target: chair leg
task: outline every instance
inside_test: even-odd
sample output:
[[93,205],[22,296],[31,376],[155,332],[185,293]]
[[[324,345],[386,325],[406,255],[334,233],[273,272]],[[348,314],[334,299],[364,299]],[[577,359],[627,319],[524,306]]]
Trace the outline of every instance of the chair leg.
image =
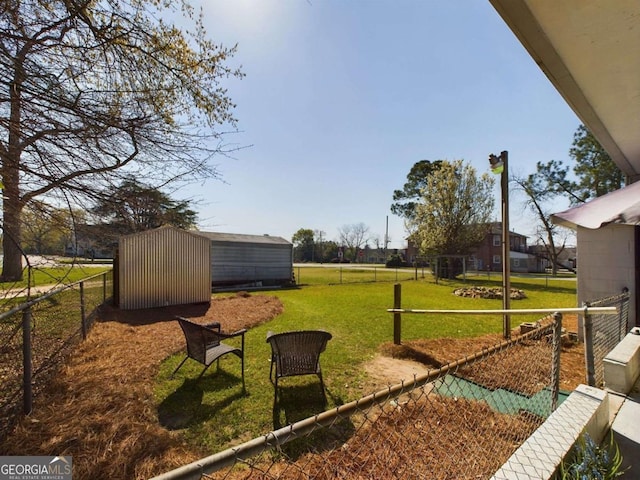
[[278,404],[278,377],[276,374],[274,385],[274,409]]
[[205,366],[205,367],[200,374],[198,378],[199,379],[203,376],[205,372],[209,367],[212,364]]
[[273,378],[273,374],[274,364],[275,360],[273,356],[271,357],[270,372],[270,377],[269,377],[271,382],[273,383],[274,382]]
[[173,372],[172,371],[171,378],[173,378],[175,374],[181,367],[186,361],[189,357],[188,356],[183,359],[183,360]]
[[324,401],[325,407],[328,405],[328,401],[326,393],[326,390],[321,371],[320,373],[319,371],[318,376],[320,380],[321,388]]
[[243,392],[246,392],[245,379],[245,368],[244,355],[242,355],[241,360],[241,370],[242,380]]

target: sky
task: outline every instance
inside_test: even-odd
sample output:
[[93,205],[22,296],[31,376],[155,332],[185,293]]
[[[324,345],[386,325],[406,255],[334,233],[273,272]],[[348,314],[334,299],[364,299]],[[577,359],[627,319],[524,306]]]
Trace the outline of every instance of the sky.
[[[534,172],[536,161],[570,160],[568,154],[574,134],[580,122],[487,0],[201,0],[207,33],[214,42],[238,48],[229,65],[241,67],[246,76],[223,83],[235,105],[238,132],[224,137],[228,145],[242,147],[231,158],[220,156],[216,166],[223,178],[190,187],[185,193],[198,211],[200,230],[209,231],[280,236],[290,241],[294,233],[302,228],[322,231],[325,240],[337,240],[342,227],[362,223],[369,228],[372,247],[388,233],[389,248],[406,248],[406,232],[402,219],[390,213],[393,191],[402,188],[412,165],[421,160],[463,160],[472,164],[479,174],[489,172],[488,155],[509,151],[509,174],[521,176]],[[509,197],[511,230],[530,236],[529,243],[534,243],[535,219],[525,208],[523,196],[512,189]],[[496,175],[496,220],[500,219],[500,182]],[[558,204],[554,211],[562,211],[569,206]]]

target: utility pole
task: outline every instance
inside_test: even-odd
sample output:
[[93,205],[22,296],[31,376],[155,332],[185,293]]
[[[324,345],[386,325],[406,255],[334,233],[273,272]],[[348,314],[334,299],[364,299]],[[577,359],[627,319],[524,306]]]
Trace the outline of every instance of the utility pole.
[[[509,210],[508,171],[508,151],[502,151],[499,157],[492,154],[488,155],[492,173],[501,175],[501,192],[502,228],[502,270],[503,310],[508,311],[510,307],[510,257]],[[510,317],[509,313],[503,313],[503,335],[505,339],[509,339],[511,335]]]
[[[324,232],[321,230],[317,230],[313,233],[319,238],[319,245],[318,254],[320,259],[320,263],[323,263],[324,256],[323,255],[323,236]],[[314,243],[315,245],[315,240]]]
[[384,262],[386,265],[387,259],[387,249],[389,241],[388,230],[388,214],[386,217],[386,224],[384,240]]

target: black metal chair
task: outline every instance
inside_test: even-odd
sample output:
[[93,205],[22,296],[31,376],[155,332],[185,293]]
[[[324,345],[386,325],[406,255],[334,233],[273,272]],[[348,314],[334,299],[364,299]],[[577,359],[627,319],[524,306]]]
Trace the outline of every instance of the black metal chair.
[[274,385],[276,397],[278,390],[278,380],[283,377],[314,374],[318,376],[324,393],[324,386],[320,361],[320,354],[325,351],[327,343],[332,337],[329,332],[318,330],[305,330],[303,331],[292,331],[281,333],[267,332],[267,342],[271,345],[272,352],[270,374],[270,379]]
[[[187,355],[184,359],[173,372],[172,376],[178,371],[188,358],[192,358],[205,366],[198,378],[202,376],[212,363],[217,361],[224,355],[231,353],[239,357],[241,361],[243,390],[245,390],[244,365],[244,335],[247,330],[243,329],[233,333],[227,333],[221,332],[219,323],[215,323],[206,325],[197,324],[185,318],[177,316],[176,318],[180,325],[185,336],[187,351]],[[228,339],[241,336],[241,347],[237,347],[223,343],[222,340]]]

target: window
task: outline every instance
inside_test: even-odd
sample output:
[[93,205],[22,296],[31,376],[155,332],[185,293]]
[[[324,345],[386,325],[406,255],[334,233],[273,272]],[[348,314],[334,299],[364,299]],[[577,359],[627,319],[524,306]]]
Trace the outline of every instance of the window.
[[493,263],[495,264],[499,264],[501,263],[501,259],[500,255],[493,255]]
[[[493,245],[496,246],[500,246],[501,244],[501,236],[499,235],[494,235],[493,238]],[[496,263],[495,260],[494,263]],[[496,262],[499,263],[501,262]]]

